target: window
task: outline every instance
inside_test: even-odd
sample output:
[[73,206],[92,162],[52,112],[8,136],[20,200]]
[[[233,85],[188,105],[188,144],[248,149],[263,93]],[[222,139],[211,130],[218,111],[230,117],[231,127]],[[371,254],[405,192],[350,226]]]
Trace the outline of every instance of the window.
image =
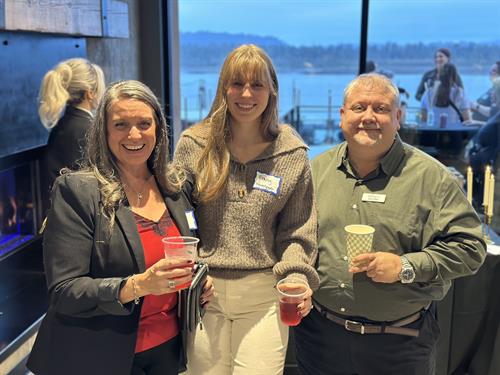
[[256,7],[255,1],[215,0],[211,1],[181,0],[179,6],[181,89],[181,120],[184,128],[202,119],[208,112],[215,93],[220,68],[227,54],[238,45],[249,43],[256,44],[265,49],[272,59],[277,70],[280,87],[280,114],[284,122],[292,123],[311,147],[310,156],[314,156],[341,140],[338,124],[339,118],[338,111],[344,87],[358,73],[361,12],[361,1],[269,0]]

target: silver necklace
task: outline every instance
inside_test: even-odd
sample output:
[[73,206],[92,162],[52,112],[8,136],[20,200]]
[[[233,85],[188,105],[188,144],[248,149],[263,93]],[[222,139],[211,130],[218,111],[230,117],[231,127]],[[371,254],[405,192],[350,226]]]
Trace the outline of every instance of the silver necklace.
[[140,190],[138,191],[135,190],[130,184],[126,183],[125,182],[124,187],[129,188],[135,194],[137,198],[137,202],[136,205],[139,206],[140,206],[144,191],[146,187],[148,181],[151,179],[152,175],[145,179]]

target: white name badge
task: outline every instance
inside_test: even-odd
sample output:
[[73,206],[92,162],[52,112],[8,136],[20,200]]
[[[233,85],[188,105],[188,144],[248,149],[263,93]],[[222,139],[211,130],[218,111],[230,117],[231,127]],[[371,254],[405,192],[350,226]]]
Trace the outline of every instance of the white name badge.
[[185,213],[188,224],[190,230],[197,230],[198,228],[195,216],[193,210],[186,210]]
[[254,183],[253,188],[270,193],[274,195],[278,195],[280,190],[282,181],[282,177],[278,177],[270,175],[265,174],[257,171]]
[[363,193],[362,197],[362,201],[368,202],[372,202],[385,203],[386,198],[386,194],[381,194],[367,193]]

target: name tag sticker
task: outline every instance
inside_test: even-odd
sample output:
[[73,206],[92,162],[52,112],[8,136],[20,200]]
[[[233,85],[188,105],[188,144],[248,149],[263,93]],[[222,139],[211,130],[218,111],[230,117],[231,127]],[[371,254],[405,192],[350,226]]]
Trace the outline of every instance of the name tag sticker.
[[185,213],[188,224],[190,230],[197,230],[198,228],[195,216],[193,210],[186,210]]
[[370,202],[385,203],[386,198],[386,194],[381,194],[367,193],[363,193],[362,197],[362,201],[366,202]]
[[279,177],[266,174],[257,171],[254,183],[253,188],[270,193],[274,195],[278,195],[280,190],[282,181],[282,177]]

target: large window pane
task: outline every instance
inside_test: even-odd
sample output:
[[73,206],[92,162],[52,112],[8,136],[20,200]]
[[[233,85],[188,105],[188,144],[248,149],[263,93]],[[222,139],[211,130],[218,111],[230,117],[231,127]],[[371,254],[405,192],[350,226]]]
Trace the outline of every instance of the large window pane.
[[[379,0],[370,2],[368,41],[368,59],[375,63],[377,71],[388,75],[405,93],[400,98],[406,102],[406,114],[400,133],[404,140],[415,145],[465,176],[469,165],[474,164],[474,205],[481,212],[484,172],[486,164],[490,164],[496,173],[497,153],[492,152],[480,162],[473,163],[468,151],[484,124],[495,112],[494,104],[486,117],[475,112],[478,100],[492,87],[490,72],[493,64],[500,59],[500,2],[496,0],[447,0],[435,1],[395,0],[387,1]],[[442,64],[447,61],[455,66],[459,76],[451,86],[450,94],[441,97],[449,78],[453,76],[453,68]],[[465,125],[461,122],[458,111],[466,124],[470,114],[473,124]],[[498,148],[497,139],[495,135],[489,139]],[[490,107],[493,103],[480,102]]]
[[179,0],[179,13],[181,69],[181,115],[183,126],[187,127],[203,118],[207,113],[215,93],[219,70],[227,53],[235,47],[244,43],[253,43],[263,47],[273,60],[277,69],[280,86],[280,114],[285,122],[293,123],[311,147],[311,157],[341,141],[338,125],[338,108],[341,103],[343,87],[358,73],[361,12],[361,1],[317,1],[287,0],[250,1],[214,0],[210,1],[194,0]]

